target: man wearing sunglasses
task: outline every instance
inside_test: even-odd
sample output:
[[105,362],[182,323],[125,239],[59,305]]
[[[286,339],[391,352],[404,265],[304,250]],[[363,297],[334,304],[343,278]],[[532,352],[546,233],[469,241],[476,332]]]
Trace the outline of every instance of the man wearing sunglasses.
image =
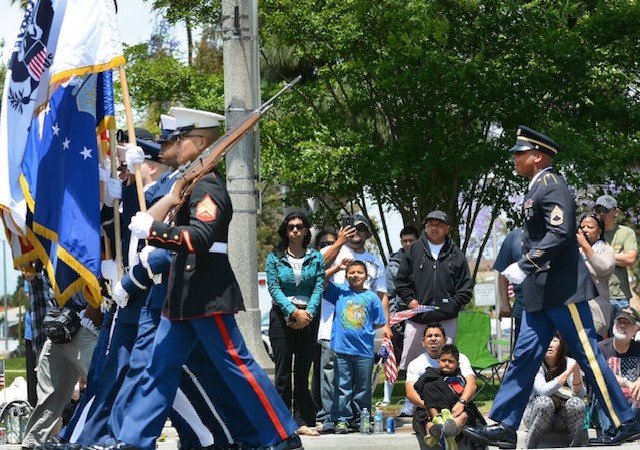
[[[605,227],[604,233],[605,241],[615,250],[616,269],[609,279],[610,300],[613,307],[612,318],[616,317],[619,311],[630,306],[631,292],[628,279],[628,268],[633,267],[637,260],[638,254],[637,240],[635,233],[631,228],[617,224],[617,219],[620,213],[616,199],[610,195],[601,195],[596,201],[594,211],[604,221]],[[608,327],[611,335],[613,323]]]

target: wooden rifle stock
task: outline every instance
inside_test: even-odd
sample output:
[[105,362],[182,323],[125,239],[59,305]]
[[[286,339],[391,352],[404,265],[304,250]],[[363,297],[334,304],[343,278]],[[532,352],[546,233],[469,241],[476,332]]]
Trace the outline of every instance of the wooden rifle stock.
[[193,161],[182,166],[177,170],[179,178],[184,178],[191,183],[182,192],[181,202],[175,207],[170,215],[170,220],[184,203],[186,199],[193,189],[196,182],[213,169],[236,143],[250,130],[253,128],[263,115],[267,113],[277,98],[285,92],[290,89],[301,80],[301,76],[299,76],[287,84],[266,102],[257,109],[252,112],[240,123],[226,133],[207,148]]

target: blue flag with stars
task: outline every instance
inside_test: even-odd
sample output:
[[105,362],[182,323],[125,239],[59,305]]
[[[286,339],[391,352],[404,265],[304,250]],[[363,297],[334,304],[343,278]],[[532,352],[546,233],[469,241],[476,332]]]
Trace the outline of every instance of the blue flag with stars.
[[27,220],[28,234],[38,256],[47,268],[57,300],[62,304],[79,290],[86,289],[86,297],[96,306],[101,300],[98,278],[101,260],[100,229],[100,198],[98,168],[100,156],[96,134],[96,128],[103,115],[103,99],[96,99],[102,93],[100,73],[75,77],[57,87],[51,97],[48,107],[33,121],[22,166],[26,186],[22,186],[28,208]]

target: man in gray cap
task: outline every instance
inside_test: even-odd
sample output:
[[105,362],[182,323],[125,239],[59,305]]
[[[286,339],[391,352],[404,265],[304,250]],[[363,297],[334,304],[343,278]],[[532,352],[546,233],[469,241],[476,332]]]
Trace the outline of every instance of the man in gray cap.
[[[621,309],[629,307],[632,294],[630,288],[628,278],[628,268],[633,267],[637,260],[638,250],[636,235],[632,228],[617,224],[617,219],[620,214],[616,199],[610,195],[603,195],[597,198],[594,210],[605,223],[604,235],[605,241],[615,250],[616,269],[609,279],[609,288],[610,298],[613,308],[612,318],[616,317]],[[609,324],[611,332],[613,324]]]
[[[473,283],[465,256],[449,236],[450,224],[447,214],[440,210],[433,210],[424,219],[424,231],[418,240],[406,251],[397,273],[396,286],[400,309],[412,309],[422,305],[438,306],[438,310],[432,312],[417,314],[406,321],[403,348],[400,369],[406,369],[409,363],[423,353],[422,338],[428,323],[440,322],[451,342],[455,341],[457,330],[457,315],[472,298]],[[415,407],[409,400],[405,400],[405,407],[401,410],[401,415],[412,415]]]

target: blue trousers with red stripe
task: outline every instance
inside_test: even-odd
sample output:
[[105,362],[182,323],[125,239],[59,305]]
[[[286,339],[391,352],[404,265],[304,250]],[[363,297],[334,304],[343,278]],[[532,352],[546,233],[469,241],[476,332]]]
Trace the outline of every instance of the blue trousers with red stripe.
[[578,363],[585,375],[587,381],[607,415],[616,428],[621,424],[634,419],[634,415],[617,382],[614,375],[599,350],[591,313],[587,301],[536,312],[524,312],[521,328],[514,352],[514,357],[502,382],[489,414],[490,418],[514,429],[518,428],[533,387],[535,376],[554,335],[557,329],[567,344],[571,355]]
[[144,450],[153,450],[177,392],[183,365],[199,342],[206,351],[207,359],[198,367],[199,376],[212,376],[219,382],[215,400],[219,408],[220,419],[238,444],[250,446],[269,446],[283,441],[299,428],[263,369],[257,364],[248,350],[236,322],[234,314],[220,314],[212,316],[182,321],[170,321],[162,317],[154,342],[152,360],[145,370],[142,383],[133,397],[125,415],[125,423],[135,423],[136,427],[123,427],[117,439]]

